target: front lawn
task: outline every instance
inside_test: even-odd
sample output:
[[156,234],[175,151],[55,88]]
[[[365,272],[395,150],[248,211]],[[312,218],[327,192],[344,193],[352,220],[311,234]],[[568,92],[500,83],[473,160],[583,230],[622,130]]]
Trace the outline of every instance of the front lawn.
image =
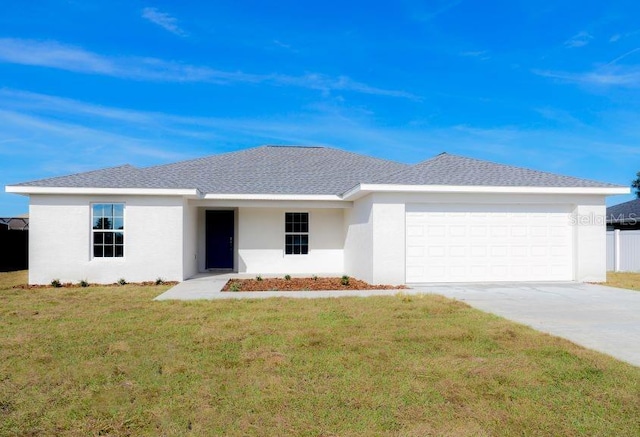
[[0,273],[0,435],[293,435],[326,436],[386,435],[391,436],[588,435],[637,436],[640,413],[640,369],[441,297],[394,296],[369,298],[232,300],[208,302],[151,302],[167,286],[124,286],[22,290],[9,287],[25,280],[25,275]]
[[624,272],[607,272],[607,281],[603,285],[640,291],[640,273]]

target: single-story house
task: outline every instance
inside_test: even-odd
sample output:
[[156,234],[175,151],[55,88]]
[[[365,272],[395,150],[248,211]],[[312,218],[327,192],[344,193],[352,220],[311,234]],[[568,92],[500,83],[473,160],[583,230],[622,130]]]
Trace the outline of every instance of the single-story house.
[[640,198],[616,205],[607,208],[606,213],[606,221],[608,230],[620,229],[621,230],[640,230]]
[[161,279],[182,281],[202,271],[225,270],[255,274],[344,274],[376,284],[479,281],[601,281],[605,279],[605,196],[630,192],[626,187],[488,162],[444,153],[413,166],[325,147],[264,146],[171,164],[139,169],[129,165],[7,186],[6,191],[30,196],[30,239],[29,282],[35,284],[49,283],[53,279],[107,283],[123,278],[129,281]]

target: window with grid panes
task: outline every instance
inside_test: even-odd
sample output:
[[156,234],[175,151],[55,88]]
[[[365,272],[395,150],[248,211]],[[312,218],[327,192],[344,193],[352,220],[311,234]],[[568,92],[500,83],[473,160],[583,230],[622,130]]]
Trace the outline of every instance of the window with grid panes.
[[290,255],[303,255],[308,254],[309,248],[309,214],[305,212],[287,212],[285,215],[285,254]]
[[103,258],[124,257],[124,203],[97,203],[92,205],[92,246],[94,258]]

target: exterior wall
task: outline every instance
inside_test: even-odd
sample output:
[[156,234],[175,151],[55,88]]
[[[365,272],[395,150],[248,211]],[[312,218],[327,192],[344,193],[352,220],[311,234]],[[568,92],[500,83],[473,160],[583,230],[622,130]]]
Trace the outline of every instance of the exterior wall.
[[[32,195],[30,202],[30,228],[29,283],[34,284],[49,284],[54,278],[64,282],[78,282],[83,279],[95,283],[112,283],[121,278],[131,282],[153,280],[160,277],[166,280],[183,280],[183,201],[181,197],[123,196],[78,196]],[[93,258],[91,244],[91,204],[100,202],[125,202],[125,256],[121,258]]]
[[606,210],[604,196],[595,196],[592,198],[583,200],[575,206],[571,219],[574,230],[574,280],[581,282],[606,282],[606,226],[605,222]]
[[[312,273],[319,274],[330,273],[335,274],[344,272],[344,221],[342,209],[258,208],[244,207],[238,208],[237,219],[237,235],[238,271],[257,274],[289,274]],[[285,212],[309,212],[309,253],[305,255],[284,255]]]
[[[604,196],[485,194],[457,194],[373,193],[351,203],[293,202],[264,201],[257,203],[230,201],[226,204],[213,202],[187,201],[180,197],[160,196],[92,196],[32,195],[30,207],[30,284],[49,284],[53,278],[66,282],[77,282],[83,279],[99,283],[112,283],[121,278],[134,282],[157,279],[182,280],[204,270],[205,254],[205,209],[233,209],[236,213],[236,250],[235,271],[257,274],[343,273],[372,283],[401,284],[405,282],[406,266],[405,205],[409,203],[498,204],[563,204],[571,207],[572,213],[566,218],[572,222],[574,281],[604,281],[606,277],[606,245]],[[125,202],[125,258],[93,258],[91,247],[91,204],[97,202]],[[284,213],[297,211],[310,213],[310,249],[308,255],[284,255]]]
[[405,223],[405,203],[401,196],[384,193],[374,193],[373,198],[373,260],[373,273],[372,284],[384,284],[397,285],[405,283],[405,254],[406,250]]
[[344,255],[344,270],[347,275],[372,283],[374,278],[373,257],[373,196],[369,195],[355,201],[352,208],[344,211],[345,234]]
[[[384,193],[374,193],[355,201],[353,211],[347,213],[347,236],[345,248],[345,269],[348,274],[375,283],[401,284],[405,282],[405,253],[406,249],[405,222],[405,207],[406,203],[497,204],[565,204],[572,213],[567,215],[567,219],[572,224],[573,234],[573,249],[574,281],[606,281],[605,210],[605,196],[598,195],[482,194],[452,194]],[[367,254],[371,254],[371,268],[368,268]],[[357,268],[357,260],[361,260],[364,267]],[[365,220],[367,212],[370,216]]]
[[185,199],[183,203],[183,280],[193,276],[198,273],[198,247],[197,243],[198,217],[198,210]]

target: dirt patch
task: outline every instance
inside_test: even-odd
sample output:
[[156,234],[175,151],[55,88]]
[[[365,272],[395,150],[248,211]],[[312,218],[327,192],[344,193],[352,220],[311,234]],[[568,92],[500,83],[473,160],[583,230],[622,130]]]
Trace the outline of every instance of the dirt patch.
[[288,279],[280,278],[246,279],[231,279],[225,285],[222,291],[302,291],[325,290],[382,290],[407,289],[402,285],[398,286],[384,285],[372,285],[366,282],[352,278],[326,277],[313,277],[311,278],[292,278]]

